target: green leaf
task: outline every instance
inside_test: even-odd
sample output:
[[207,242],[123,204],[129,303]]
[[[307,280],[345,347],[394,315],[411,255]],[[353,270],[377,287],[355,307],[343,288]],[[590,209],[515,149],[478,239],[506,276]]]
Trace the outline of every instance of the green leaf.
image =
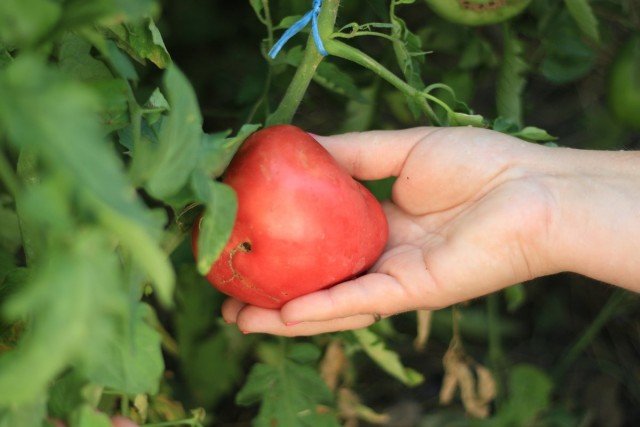
[[121,286],[122,280],[118,266],[119,260],[110,243],[110,239],[100,232],[93,230],[77,230],[70,246],[57,248],[49,251],[30,281],[4,305],[4,314],[11,320],[30,318],[29,328],[15,349],[0,356],[0,405],[20,405],[31,401],[45,391],[51,380],[73,361],[81,360],[91,354],[90,348],[112,340],[116,317],[125,315],[127,306],[126,292]]
[[202,173],[194,173],[192,180],[192,187],[199,201],[203,202],[206,208],[201,220],[197,245],[198,260],[197,261],[198,271],[203,275],[208,273],[212,265],[220,255],[226,244],[231,234],[237,213],[237,197],[232,188],[226,185],[212,180]]
[[127,80],[136,81],[140,80],[137,73],[129,57],[122,52],[115,43],[110,40],[106,42],[106,57],[119,76]]
[[546,131],[542,129],[535,127],[529,126],[511,134],[514,136],[530,141],[537,142],[543,142],[554,141],[558,139],[551,135]]
[[[146,187],[151,195],[161,200],[178,192],[187,182],[198,161],[198,152],[202,135],[202,119],[195,93],[185,76],[175,66],[171,66],[165,74],[164,84],[171,107],[169,114],[163,122],[160,130],[158,146],[154,147],[153,162],[148,163],[149,168]],[[136,156],[136,146],[133,155],[135,162]]]
[[375,98],[378,92],[378,85],[377,83],[371,87],[361,90],[361,94],[365,99],[365,103],[360,102],[353,99],[348,102],[346,108],[346,112],[344,116],[344,121],[340,129],[340,133],[355,132],[361,132],[371,128],[376,110],[376,105]]
[[31,44],[37,41],[52,29],[61,14],[61,5],[54,1],[48,0],[2,0],[0,3],[0,43],[10,46],[22,46]]
[[259,413],[254,422],[255,427],[266,427],[277,425],[294,427],[299,426],[339,426],[338,419],[328,410],[332,404],[332,397],[331,393],[317,371],[308,364],[301,364],[281,356],[274,366],[260,363],[253,366],[244,386],[236,396],[236,401],[239,405],[248,406],[262,401]]
[[549,25],[550,29],[544,41],[546,55],[541,65],[541,72],[549,81],[559,84],[565,84],[581,78],[588,74],[595,64],[596,55],[592,48],[583,42],[579,31],[571,18],[565,13],[561,13],[554,17]]
[[[421,77],[421,66],[424,62],[424,54],[420,37],[410,31],[404,20],[392,13],[390,19],[393,26],[391,35],[399,41],[394,41],[393,46],[397,61],[409,85],[419,90],[424,89],[424,83]],[[408,105],[415,119],[420,116],[420,109],[414,99],[407,98]],[[393,0],[394,5],[407,4],[412,4],[416,0]],[[393,7],[391,11],[395,11]]]
[[510,373],[508,393],[508,398],[501,408],[500,412],[491,420],[494,424],[507,426],[516,425],[530,425],[535,419],[538,414],[547,409],[551,403],[551,393],[553,386],[551,378],[543,371],[531,365],[521,364],[513,367]]
[[143,23],[133,28],[129,28],[130,34],[129,41],[136,54],[143,58],[148,59],[160,68],[165,68],[171,63],[171,59],[160,33],[154,21],[149,18]]
[[99,94],[100,103],[99,112],[100,121],[106,132],[112,132],[124,128],[130,124],[129,104],[129,100],[128,96],[129,92],[128,84],[124,79],[108,79],[90,83],[91,88]]
[[162,224],[158,224],[144,206],[127,180],[121,161],[103,138],[103,130],[99,125],[95,114],[100,108],[95,92],[87,90],[87,86],[67,81],[52,70],[45,68],[35,57],[23,56],[0,74],[0,91],[8,96],[0,97],[0,127],[4,127],[11,142],[19,148],[29,148],[41,154],[51,168],[69,179],[81,196],[81,200],[94,210],[97,216],[121,241],[153,281],[161,301],[169,305],[174,283],[174,275],[169,262],[157,243]]
[[316,74],[315,73],[313,80],[324,88],[330,91],[357,101],[361,103],[366,103],[366,99],[360,91],[351,75],[343,71],[334,63],[324,61],[319,64]]
[[382,338],[370,330],[365,328],[365,329],[356,330],[352,332],[364,350],[369,356],[375,362],[386,372],[408,386],[415,386],[421,384],[424,379],[420,373],[410,368],[403,367],[398,354],[387,348]]
[[264,5],[263,4],[263,0],[250,0],[249,2],[259,20],[264,23],[266,21],[265,20],[263,16]]
[[48,412],[51,417],[65,419],[78,407],[84,402],[84,398],[82,394],[82,390],[87,384],[87,380],[83,377],[75,370],[70,370],[54,382],[49,390]]
[[288,350],[287,355],[288,358],[298,363],[305,364],[310,364],[318,361],[321,355],[320,349],[316,345],[309,343],[300,343],[291,346]]
[[10,209],[0,206],[0,250],[3,250],[9,253],[15,253],[22,243],[22,236],[21,236],[18,218],[16,212]]
[[522,284],[518,284],[513,286],[508,287],[504,290],[504,294],[507,302],[507,310],[510,312],[514,312],[523,305],[526,300],[526,294],[524,286]]
[[261,125],[255,124],[244,124],[235,137],[227,137],[231,132],[224,132],[213,134],[204,134],[199,155],[199,167],[206,175],[217,178],[222,175],[237,151],[246,138],[259,129]]
[[509,26],[505,25],[503,33],[504,51],[498,78],[496,98],[498,114],[521,126],[523,117],[522,106],[522,96],[526,80],[525,74],[528,68],[522,57],[524,50],[523,45],[514,33],[510,30]]
[[0,407],[0,427],[42,427],[46,414],[46,395],[43,394],[32,401],[19,406],[5,407]]
[[82,81],[96,81],[113,78],[112,74],[108,67],[102,62],[94,58],[90,53],[92,48],[91,44],[77,34],[71,33],[65,33],[62,38],[58,46],[58,64],[62,72],[66,75]]
[[88,405],[83,405],[74,412],[70,418],[70,427],[112,427],[111,421],[107,415],[96,411],[95,409]]
[[104,341],[91,347],[91,357],[87,357],[84,367],[87,377],[91,382],[111,389],[119,393],[130,395],[139,394],[156,394],[164,368],[164,364],[161,351],[161,335],[153,328],[152,324],[157,322],[152,308],[146,304],[140,303],[135,311],[135,319],[131,330],[127,322],[121,322],[119,334],[113,335],[111,341]]
[[450,126],[466,126],[481,127],[486,127],[486,122],[483,116],[479,115],[464,114],[464,113],[455,112],[448,115],[449,123]]
[[176,336],[180,351],[180,365],[190,390],[198,404],[207,407],[212,407],[224,396],[229,394],[238,384],[245,374],[244,356],[250,349],[251,340],[247,340],[234,325],[227,325],[220,321],[219,317],[212,314],[212,307],[218,307],[221,301],[221,294],[215,291],[211,285],[198,274],[193,263],[183,265],[179,271],[176,298],[176,313],[174,317]]
[[600,41],[600,37],[597,19],[588,0],[565,0],[565,4],[571,15],[582,32],[594,41],[598,42]]

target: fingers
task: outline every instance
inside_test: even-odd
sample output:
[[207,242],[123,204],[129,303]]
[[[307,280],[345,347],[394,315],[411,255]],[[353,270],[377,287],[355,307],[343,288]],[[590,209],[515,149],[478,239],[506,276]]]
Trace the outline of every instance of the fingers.
[[393,131],[374,131],[358,133],[351,133],[328,137],[314,136],[350,174],[359,179],[370,180],[396,176],[400,173],[403,165],[414,146],[422,139],[437,129],[433,128],[422,127]]

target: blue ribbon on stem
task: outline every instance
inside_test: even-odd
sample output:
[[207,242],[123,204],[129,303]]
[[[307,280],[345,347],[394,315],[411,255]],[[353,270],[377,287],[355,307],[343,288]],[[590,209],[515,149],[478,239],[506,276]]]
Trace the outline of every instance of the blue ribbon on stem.
[[322,5],[322,0],[313,0],[313,4],[312,9],[290,27],[275,44],[269,52],[269,56],[273,59],[276,57],[285,44],[311,22],[312,24],[312,33],[316,47],[322,56],[327,56],[328,54],[324,47],[320,34],[318,26],[318,18]]

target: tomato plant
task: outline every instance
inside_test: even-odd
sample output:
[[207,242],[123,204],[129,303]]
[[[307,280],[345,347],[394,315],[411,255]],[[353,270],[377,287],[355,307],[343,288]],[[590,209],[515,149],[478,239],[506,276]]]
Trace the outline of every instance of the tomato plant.
[[[360,185],[340,171],[309,135],[424,126],[472,126],[492,128],[533,142],[606,149],[638,148],[635,62],[625,58],[623,42],[640,38],[640,8],[634,0],[426,1],[400,0],[252,0],[240,2],[149,0],[4,0],[0,2],[0,426],[104,426],[134,423],[147,426],[310,425],[551,425],[636,425],[640,419],[637,371],[638,299],[570,274],[541,279],[454,308],[398,315],[361,330],[297,339],[244,335],[218,315],[224,297],[205,280],[214,262],[223,267],[234,249],[233,269],[279,294],[293,276],[283,275],[252,260],[265,252],[285,263],[295,260],[298,294],[327,285],[363,270],[376,258],[385,237],[378,207]],[[243,224],[269,220],[269,228],[298,233],[294,256],[271,236],[242,234]],[[306,193],[331,175],[342,185],[341,200]],[[277,170],[294,191],[268,187],[260,166]],[[285,31],[304,17],[308,18],[277,55],[268,55]],[[392,179],[364,183],[380,200],[389,197]],[[315,239],[312,231],[340,222],[330,240]],[[256,161],[255,146],[268,150],[270,162]],[[371,222],[353,223],[358,210],[371,213]],[[194,263],[191,232],[198,224],[197,257]],[[365,203],[352,201],[355,194],[366,194]],[[336,274],[326,265],[344,263]],[[313,249],[325,255],[312,263]],[[268,216],[272,207],[280,209],[277,218]],[[274,130],[287,138],[271,138]]]

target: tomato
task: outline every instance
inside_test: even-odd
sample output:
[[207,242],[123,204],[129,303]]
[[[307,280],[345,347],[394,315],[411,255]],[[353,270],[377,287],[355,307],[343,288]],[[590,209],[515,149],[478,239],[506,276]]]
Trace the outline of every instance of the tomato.
[[[255,133],[246,140],[232,161],[222,180],[236,191],[238,200],[238,213],[230,239],[218,260],[212,266],[206,278],[220,291],[247,303],[267,308],[279,308],[289,300],[352,278],[369,269],[382,253],[388,237],[388,225],[380,204],[366,188],[350,176],[314,138],[297,127],[286,125],[268,127]],[[193,229],[193,248],[197,248],[198,226]]]
[[640,130],[640,36],[636,36],[631,39],[625,44],[616,58],[611,69],[610,75],[609,96],[609,105],[612,112],[616,119],[621,123],[633,129]]
[[496,24],[507,20],[523,12],[532,0],[426,0],[427,4],[439,15],[443,18],[451,22],[464,25],[477,26]]

